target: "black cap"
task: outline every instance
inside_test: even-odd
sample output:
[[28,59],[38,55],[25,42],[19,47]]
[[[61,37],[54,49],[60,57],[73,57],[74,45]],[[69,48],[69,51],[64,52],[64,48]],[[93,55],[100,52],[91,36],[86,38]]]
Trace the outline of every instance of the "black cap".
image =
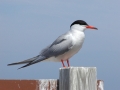
[[81,20],[77,20],[73,22],[70,26],[70,27],[75,24],[84,25],[88,25],[85,21]]

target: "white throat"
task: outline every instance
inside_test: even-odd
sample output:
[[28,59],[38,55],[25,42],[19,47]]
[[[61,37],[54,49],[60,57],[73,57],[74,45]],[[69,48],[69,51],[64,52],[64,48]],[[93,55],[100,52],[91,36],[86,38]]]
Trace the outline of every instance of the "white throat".
[[79,43],[80,44],[82,44],[84,40],[85,36],[84,32],[86,28],[85,25],[74,24],[76,25],[72,25],[70,29],[70,33],[71,33],[75,41]]
[[71,27],[72,32],[73,30],[77,30],[83,32],[84,32],[86,28],[85,25],[82,25],[76,24],[72,26]]

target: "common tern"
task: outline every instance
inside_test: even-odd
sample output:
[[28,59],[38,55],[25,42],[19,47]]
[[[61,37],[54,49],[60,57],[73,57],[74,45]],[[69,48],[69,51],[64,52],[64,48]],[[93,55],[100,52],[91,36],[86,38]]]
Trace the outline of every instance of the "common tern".
[[60,36],[50,45],[41,51],[40,54],[32,58],[22,61],[14,63],[8,64],[8,66],[11,65],[25,64],[25,65],[17,69],[20,69],[31,65],[42,61],[51,61],[62,62],[63,67],[65,67],[64,62],[65,61],[67,61],[68,67],[70,67],[69,60],[72,56],[76,54],[81,48],[83,44],[85,37],[84,31],[87,29],[92,29],[97,30],[97,28],[93,26],[88,25],[85,21],[81,20],[77,20],[73,22],[70,26],[70,30],[64,34]]

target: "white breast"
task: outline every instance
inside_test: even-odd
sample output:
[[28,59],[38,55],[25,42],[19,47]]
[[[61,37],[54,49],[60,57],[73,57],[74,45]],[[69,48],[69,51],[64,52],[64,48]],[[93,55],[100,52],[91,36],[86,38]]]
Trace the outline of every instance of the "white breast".
[[62,55],[61,55],[57,57],[59,60],[63,59],[61,60],[65,60],[69,59],[80,50],[84,41],[85,35],[83,34],[85,33],[80,31],[76,31],[73,33],[72,31],[72,37],[73,41],[72,39],[74,45],[71,50],[67,52]]
[[61,60],[65,60],[69,59],[80,50],[84,41],[85,36],[84,32],[79,31],[77,30],[73,30],[75,31],[70,31],[71,35],[72,43],[73,43],[73,47],[71,48],[72,49],[67,52],[61,55],[56,57],[52,57],[48,59],[44,60],[47,61],[51,61],[60,62]]

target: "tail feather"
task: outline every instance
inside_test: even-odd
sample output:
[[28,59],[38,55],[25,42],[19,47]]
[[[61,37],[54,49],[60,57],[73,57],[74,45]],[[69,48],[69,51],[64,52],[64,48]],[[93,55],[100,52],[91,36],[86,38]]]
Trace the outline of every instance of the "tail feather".
[[14,63],[8,64],[8,66],[13,65],[24,64],[29,63],[37,59],[40,55],[38,55],[34,57],[29,59],[18,62]]
[[32,61],[25,65],[17,69],[20,69],[31,65],[42,61],[48,58],[45,58],[47,57],[41,56],[36,59],[37,60]]

